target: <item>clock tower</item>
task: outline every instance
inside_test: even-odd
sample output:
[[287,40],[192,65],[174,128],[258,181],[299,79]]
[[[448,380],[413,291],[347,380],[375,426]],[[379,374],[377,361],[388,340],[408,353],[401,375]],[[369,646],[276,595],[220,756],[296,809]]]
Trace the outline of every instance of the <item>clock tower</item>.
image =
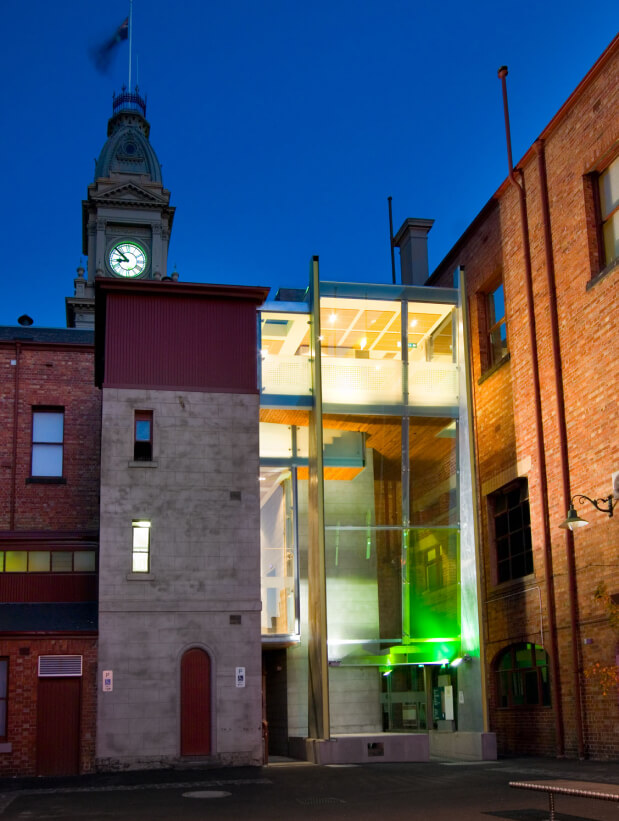
[[87,271],[78,267],[74,297],[66,297],[67,327],[94,328],[94,279],[101,276],[128,279],[161,279],[166,276],[168,245],[175,209],[169,205],[170,192],[163,187],[160,163],[149,141],[150,126],[146,119],[146,101],[135,88],[134,93],[124,90],[113,98],[113,114],[108,123],[108,138],[96,161],[94,182],[89,185],[87,199],[82,202],[83,253],[88,257]]

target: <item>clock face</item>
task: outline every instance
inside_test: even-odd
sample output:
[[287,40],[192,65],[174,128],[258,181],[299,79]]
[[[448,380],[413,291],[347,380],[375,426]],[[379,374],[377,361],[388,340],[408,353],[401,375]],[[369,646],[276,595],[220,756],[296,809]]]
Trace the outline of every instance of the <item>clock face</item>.
[[109,265],[112,271],[119,276],[133,278],[140,276],[146,270],[147,264],[147,254],[144,248],[133,242],[126,241],[115,244],[109,252]]

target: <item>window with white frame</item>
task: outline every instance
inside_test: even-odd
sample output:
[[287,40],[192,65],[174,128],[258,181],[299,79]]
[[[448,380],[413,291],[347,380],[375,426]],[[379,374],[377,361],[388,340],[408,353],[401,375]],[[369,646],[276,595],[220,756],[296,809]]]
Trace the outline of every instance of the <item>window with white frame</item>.
[[150,569],[150,529],[151,525],[150,521],[140,520],[134,520],[132,529],[133,533],[132,540],[132,572],[137,573],[148,573]]
[[64,408],[40,408],[34,407],[32,413],[32,450],[31,477],[62,477],[63,473],[64,425]]

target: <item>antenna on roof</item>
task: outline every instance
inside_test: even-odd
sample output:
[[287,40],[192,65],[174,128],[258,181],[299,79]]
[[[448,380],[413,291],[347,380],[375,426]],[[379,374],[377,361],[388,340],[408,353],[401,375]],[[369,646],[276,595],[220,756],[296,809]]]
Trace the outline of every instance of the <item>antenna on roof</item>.
[[129,0],[129,57],[128,80],[128,89],[131,94],[131,73],[132,51],[132,33],[133,29],[132,24],[132,18],[133,0]]

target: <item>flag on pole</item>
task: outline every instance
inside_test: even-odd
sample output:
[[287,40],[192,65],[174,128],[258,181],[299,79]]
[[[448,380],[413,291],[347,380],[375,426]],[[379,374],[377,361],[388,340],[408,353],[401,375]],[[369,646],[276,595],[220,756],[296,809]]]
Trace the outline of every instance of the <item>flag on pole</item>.
[[107,73],[111,64],[112,58],[119,44],[129,38],[129,18],[127,17],[118,27],[112,36],[106,39],[104,42],[92,49],[91,55],[97,70],[103,73]]

